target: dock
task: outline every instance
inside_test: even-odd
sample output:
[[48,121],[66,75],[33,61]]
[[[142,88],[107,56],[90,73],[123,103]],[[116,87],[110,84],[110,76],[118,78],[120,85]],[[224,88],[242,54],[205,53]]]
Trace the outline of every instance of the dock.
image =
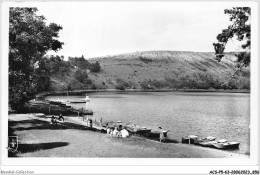
[[40,100],[31,100],[26,103],[21,111],[23,112],[30,113],[43,113],[47,115],[61,115],[59,114],[70,116],[80,116],[93,115],[93,111],[92,110],[80,109],[76,109],[64,103],[56,101]]

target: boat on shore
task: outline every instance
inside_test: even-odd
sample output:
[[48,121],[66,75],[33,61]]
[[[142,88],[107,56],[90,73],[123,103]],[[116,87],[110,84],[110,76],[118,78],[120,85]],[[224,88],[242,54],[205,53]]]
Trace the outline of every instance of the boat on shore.
[[219,143],[215,143],[212,145],[216,148],[221,149],[238,149],[239,148],[239,144],[241,143],[237,142],[227,142],[221,143],[217,142]]
[[50,104],[57,105],[61,105],[64,104],[60,101],[49,101]]
[[107,127],[113,129],[116,127],[120,130],[121,129],[125,128],[129,133],[140,136],[152,139],[159,139],[161,133],[163,133],[165,138],[167,138],[167,135],[168,131],[160,129],[153,129],[142,126],[140,126],[130,123],[126,123],[119,121],[113,122],[112,121],[103,123],[102,124],[103,127]]
[[206,140],[208,141],[204,141],[197,144],[204,147],[213,147],[213,144],[218,143],[217,141],[213,140],[214,141],[210,141]]
[[163,133],[163,134],[166,139],[168,131],[164,130],[157,129],[153,129],[148,133],[148,137],[155,138],[159,138],[161,133]]
[[86,101],[80,100],[78,101],[69,101],[69,103],[86,103]]
[[192,135],[190,135],[186,137],[182,137],[182,143],[190,144],[194,144],[196,142],[194,141],[198,139],[198,136]]
[[142,134],[146,135],[150,133],[151,131],[151,129],[144,127],[138,126],[134,124],[128,124],[130,125],[126,125],[126,130],[132,133],[138,134],[142,135]]
[[191,136],[183,137],[182,138],[182,143],[191,144],[197,145],[205,147],[210,147],[220,149],[238,149],[240,143],[238,142],[228,142],[226,139],[216,140],[216,137],[209,136],[204,138],[200,138],[197,136],[189,135]]
[[115,127],[120,128],[127,126],[125,125],[127,124],[120,121],[116,121],[116,122],[111,121],[109,122],[102,123],[103,128],[104,127],[107,127],[111,129],[115,129]]

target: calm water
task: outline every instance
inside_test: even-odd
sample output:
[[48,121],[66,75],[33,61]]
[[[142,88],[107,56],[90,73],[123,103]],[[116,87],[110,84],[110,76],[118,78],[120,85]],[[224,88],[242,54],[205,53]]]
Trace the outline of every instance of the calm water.
[[[250,136],[249,132],[250,116],[250,94],[240,93],[232,93],[182,92],[98,92],[88,93],[90,99],[89,108],[93,109],[94,113],[94,116],[98,121],[101,116],[104,121],[117,121],[130,122],[142,126],[156,128],[159,126],[166,130],[170,130],[169,137],[178,141],[181,141],[181,137],[189,135],[208,136],[214,136],[220,139],[227,139],[231,141],[236,141],[240,142],[240,148],[237,152],[248,154],[249,150]],[[66,100],[67,96],[59,96],[51,97],[50,95],[49,99],[55,99]],[[83,99],[85,96],[69,96],[70,100],[76,100]],[[79,108],[86,107],[86,104],[70,104],[74,107]]]

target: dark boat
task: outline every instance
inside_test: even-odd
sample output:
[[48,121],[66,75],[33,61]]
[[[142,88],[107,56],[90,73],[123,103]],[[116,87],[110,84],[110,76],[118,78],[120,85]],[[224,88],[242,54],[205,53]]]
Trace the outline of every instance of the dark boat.
[[195,142],[198,138],[198,136],[192,135],[186,137],[182,137],[182,143],[190,144],[194,144]]
[[159,138],[160,136],[160,132],[161,134],[161,131],[166,139],[168,131],[156,129],[152,129],[148,134],[148,137],[155,138]]
[[86,101],[69,101],[69,103],[86,103]]
[[182,143],[189,144],[194,144],[195,142],[195,140],[188,137],[182,137]]
[[109,122],[103,123],[102,125],[103,127],[107,127],[107,125],[109,129],[110,128],[114,129],[116,126],[118,129],[122,129],[121,128],[126,126],[126,124],[120,121],[115,122],[111,121]]
[[50,104],[59,105],[63,104],[59,101],[50,101]]

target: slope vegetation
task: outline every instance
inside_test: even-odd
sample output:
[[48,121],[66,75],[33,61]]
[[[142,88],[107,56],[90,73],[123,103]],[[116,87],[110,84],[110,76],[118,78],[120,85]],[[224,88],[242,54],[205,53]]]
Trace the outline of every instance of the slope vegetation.
[[88,77],[91,81],[86,84],[81,83],[72,78],[77,68],[71,68],[70,72],[64,77],[51,76],[51,86],[53,90],[64,90],[70,83],[73,89],[131,89],[212,89],[210,88],[219,89],[225,88],[232,89],[250,89],[250,67],[245,68],[237,75],[234,78],[228,86],[222,87],[220,85],[228,80],[236,69],[235,66],[235,62],[236,58],[233,53],[228,53],[221,62],[216,61],[214,53],[173,51],[148,51],[144,52],[137,52],[112,56],[92,58],[88,61],[93,63],[97,61],[100,63],[101,71],[97,73],[89,72]]

